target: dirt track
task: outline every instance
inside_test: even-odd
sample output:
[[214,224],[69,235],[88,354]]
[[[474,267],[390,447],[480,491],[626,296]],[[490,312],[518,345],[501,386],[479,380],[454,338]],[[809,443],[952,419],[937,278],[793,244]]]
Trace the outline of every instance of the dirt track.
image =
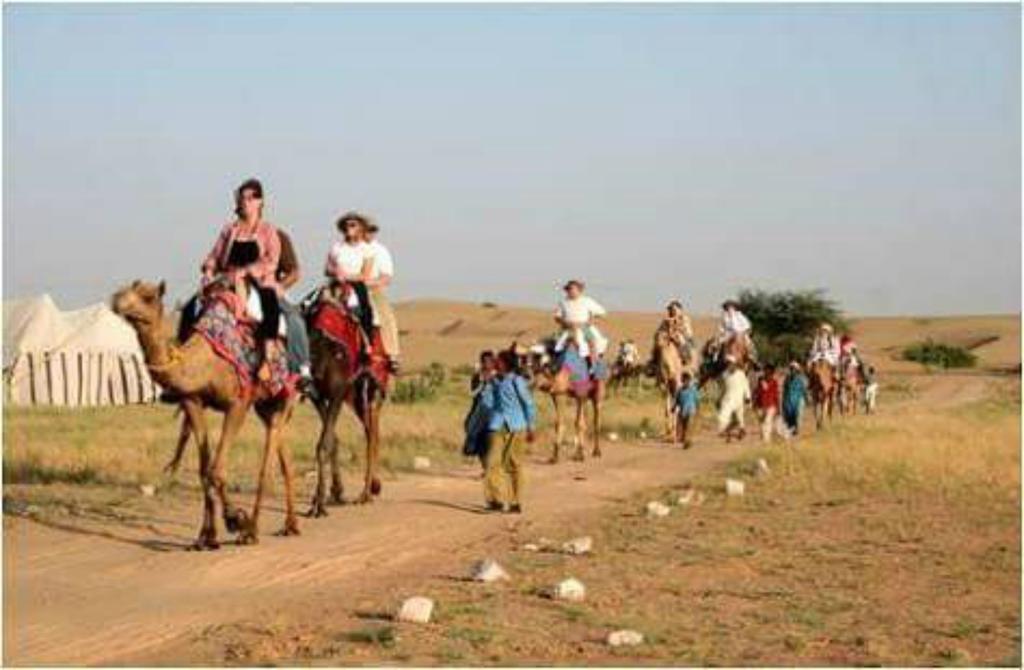
[[[744,447],[711,442],[706,437],[690,451],[653,444],[608,444],[605,459],[581,465],[572,463],[551,466],[531,464],[526,516],[520,517],[480,514],[481,486],[478,467],[470,465],[440,475],[410,475],[386,484],[383,499],[373,506],[333,508],[329,519],[303,520],[301,538],[278,538],[271,534],[282,522],[276,504],[262,522],[263,542],[255,547],[224,546],[219,552],[197,553],[181,551],[192,541],[198,522],[199,504],[168,509],[166,514],[140,528],[114,523],[75,530],[49,527],[25,519],[6,517],[4,530],[5,664],[88,664],[204,662],[183,652],[184,641],[215,625],[277,617],[318,617],[344,602],[353,606],[362,594],[379,593],[403,578],[452,570],[450,555],[473,546],[485,551],[488,543],[506,538],[509,525],[528,526],[532,521],[583,513],[642,489],[678,482],[734,458]],[[923,380],[924,391],[915,402],[959,404],[980,398],[986,384],[984,377],[972,376],[956,380],[940,377]]]

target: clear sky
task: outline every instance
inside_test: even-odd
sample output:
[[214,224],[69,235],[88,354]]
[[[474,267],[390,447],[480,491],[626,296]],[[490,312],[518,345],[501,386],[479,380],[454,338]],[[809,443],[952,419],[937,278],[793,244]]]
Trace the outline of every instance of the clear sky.
[[230,213],[232,188],[249,175],[264,180],[269,218],[295,238],[309,287],[320,276],[338,213],[354,207],[375,215],[397,262],[396,297],[434,297],[550,305],[568,276],[586,278],[592,294],[613,309],[652,309],[677,296],[701,313],[741,287],[826,288],[851,312],[862,314],[1018,312],[1021,298],[1021,103],[1019,5],[795,6],[624,5],[612,6],[4,5],[3,277],[5,298],[50,292],[64,308],[104,299],[121,283],[134,278],[166,278],[175,297],[192,291],[200,261]]

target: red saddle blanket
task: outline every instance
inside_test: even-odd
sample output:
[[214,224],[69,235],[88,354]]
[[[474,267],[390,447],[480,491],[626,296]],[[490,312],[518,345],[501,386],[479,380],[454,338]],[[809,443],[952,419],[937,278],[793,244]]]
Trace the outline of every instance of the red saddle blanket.
[[220,292],[208,298],[203,312],[195,325],[195,329],[209,344],[216,354],[232,365],[238,377],[243,394],[255,393],[262,398],[273,399],[295,393],[298,376],[288,370],[286,356],[280,341],[276,341],[271,345],[277,349],[270,363],[270,378],[264,381],[258,379],[257,372],[262,360],[254,335],[255,325],[248,321],[240,321],[237,316],[237,305],[233,304],[234,295]]
[[311,327],[322,333],[329,339],[344,348],[346,354],[340,362],[345,366],[344,374],[349,377],[355,377],[363,371],[369,372],[382,388],[387,388],[390,372],[379,330],[375,329],[368,358],[362,354],[365,336],[359,324],[350,314],[337,304],[325,302],[315,307],[310,323]]

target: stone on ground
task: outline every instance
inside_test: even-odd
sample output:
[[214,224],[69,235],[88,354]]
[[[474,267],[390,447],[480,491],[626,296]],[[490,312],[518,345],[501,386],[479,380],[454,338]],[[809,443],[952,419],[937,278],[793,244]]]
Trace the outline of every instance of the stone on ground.
[[643,635],[637,631],[629,630],[618,630],[610,633],[607,638],[607,642],[611,647],[630,646],[640,645],[644,639]]
[[743,481],[732,479],[726,479],[725,486],[727,495],[732,496],[743,496],[745,492],[745,485]]
[[592,538],[587,536],[572,539],[562,545],[562,552],[567,554],[576,555],[580,555],[590,553],[593,543]]
[[680,493],[675,503],[680,506],[685,506],[689,505],[693,503],[697,492],[693,489],[688,489]]
[[619,439],[619,434],[616,432],[611,432],[607,434],[607,439],[612,442],[617,442]]
[[510,579],[509,575],[494,559],[486,559],[476,562],[472,569],[472,580],[487,583]]
[[139,489],[143,496],[147,497],[151,497],[155,496],[156,492],[156,486],[149,484],[143,484],[145,485],[140,485]]
[[422,471],[423,470],[428,470],[431,466],[430,458],[419,456],[413,458],[413,469]]
[[755,473],[759,476],[764,476],[769,475],[771,471],[766,459],[762,458],[758,458],[755,464]]
[[657,501],[652,501],[647,503],[646,510],[648,517],[654,518],[667,516],[671,510],[667,505]]
[[555,585],[550,591],[550,596],[555,599],[575,602],[579,602],[585,600],[586,591],[585,586],[579,581],[574,578],[569,578]]
[[646,431],[641,431],[639,434],[640,439],[647,439],[648,437],[648,435]]
[[416,623],[429,623],[434,606],[434,601],[428,598],[416,596],[406,599],[402,604],[396,617],[398,621]]
[[533,543],[528,543],[523,545],[522,549],[523,551],[535,553],[540,551],[540,545]]

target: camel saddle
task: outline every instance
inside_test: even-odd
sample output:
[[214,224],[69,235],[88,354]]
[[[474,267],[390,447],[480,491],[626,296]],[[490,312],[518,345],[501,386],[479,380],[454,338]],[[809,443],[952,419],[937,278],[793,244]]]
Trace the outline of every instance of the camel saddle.
[[324,289],[315,298],[304,302],[304,310],[309,328],[320,333],[343,349],[344,355],[337,358],[345,368],[343,371],[346,376],[352,378],[368,372],[382,389],[387,389],[391,373],[379,328],[374,328],[372,334],[365,333],[356,316],[348,309],[345,290],[352,290],[346,286],[342,286],[340,296],[332,291]]
[[245,317],[244,303],[232,290],[208,290],[204,297],[204,308],[195,324],[193,329],[205,339],[216,354],[231,364],[237,374],[243,395],[253,394],[260,399],[273,399],[290,396],[296,392],[297,376],[288,370],[283,344],[279,339],[271,344],[273,354],[268,364],[270,373],[268,379],[260,379],[257,372],[262,363],[262,353],[256,340],[255,333],[257,324]]

